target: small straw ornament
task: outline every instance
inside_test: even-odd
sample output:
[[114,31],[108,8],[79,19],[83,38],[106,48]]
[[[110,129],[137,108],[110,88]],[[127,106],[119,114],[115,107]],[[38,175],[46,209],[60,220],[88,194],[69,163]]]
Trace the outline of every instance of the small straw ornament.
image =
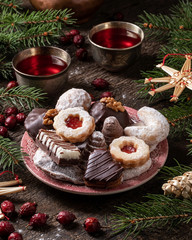
[[[166,54],[164,58],[162,64],[158,64],[156,67],[160,68],[170,75],[170,76],[159,78],[146,78],[144,84],[151,83],[167,83],[165,85],[155,89],[154,88],[149,91],[150,96],[151,94],[153,97],[155,93],[162,92],[171,88],[175,88],[170,100],[172,102],[176,102],[183,91],[184,91],[185,87],[186,87],[191,90],[192,90],[192,81],[191,62],[191,54]],[[165,60],[169,55],[178,55],[185,56],[186,59],[180,71],[179,71],[167,66],[164,66]]]
[[[5,195],[7,194],[20,192],[26,190],[26,186],[16,186],[14,185],[22,184],[22,180],[20,179],[19,178],[16,174],[14,174],[10,171],[5,171],[1,173],[0,172],[0,176],[6,173],[10,173],[14,175],[16,179],[8,181],[0,182],[0,197],[1,195]],[[0,214],[0,220],[1,218],[1,212]]]

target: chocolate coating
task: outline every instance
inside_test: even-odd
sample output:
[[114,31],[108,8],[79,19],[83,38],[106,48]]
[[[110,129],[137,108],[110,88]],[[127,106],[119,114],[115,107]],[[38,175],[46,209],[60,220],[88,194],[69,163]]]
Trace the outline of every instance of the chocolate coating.
[[111,116],[107,118],[106,118],[103,124],[102,132],[105,138],[106,143],[109,145],[115,138],[119,138],[119,137],[123,136],[123,129],[119,123],[119,122],[116,117],[112,116]]
[[39,129],[52,129],[52,127],[51,126],[47,126],[43,125],[43,118],[45,114],[47,111],[47,109],[41,108],[34,108],[28,115],[26,119],[25,120],[24,124],[25,128],[29,134],[33,139],[35,139],[39,131]]
[[85,183],[87,186],[98,187],[104,188],[112,186],[114,187],[114,185],[120,184],[122,175],[123,169],[120,164],[114,161],[113,160],[108,150],[93,150],[95,151],[90,154],[88,161],[87,167],[84,178],[85,179]]
[[[61,137],[57,135],[55,131],[50,130],[40,129],[38,134],[36,138],[36,142],[37,146],[41,148],[47,155],[51,157],[54,162],[58,165],[67,165],[76,164],[80,162],[79,160],[80,158],[80,151],[75,145],[69,142],[65,142]],[[79,153],[74,155],[79,157],[76,158],[78,159],[74,159],[69,157],[70,153],[73,154],[71,153],[75,152]],[[66,155],[65,153],[66,150]]]
[[110,108],[106,107],[106,105],[105,104],[98,101],[93,104],[92,105],[90,111],[90,115],[94,117],[96,126],[98,130],[101,130],[103,125],[104,120],[108,117],[111,116],[112,116],[116,117],[123,129],[124,128],[132,123],[131,122],[128,112],[127,114],[127,111],[122,112],[120,111],[117,112]]

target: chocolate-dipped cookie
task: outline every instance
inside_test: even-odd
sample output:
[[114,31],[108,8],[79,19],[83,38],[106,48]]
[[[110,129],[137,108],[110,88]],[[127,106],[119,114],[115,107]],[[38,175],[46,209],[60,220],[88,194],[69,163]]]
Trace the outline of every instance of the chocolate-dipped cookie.
[[119,122],[116,117],[112,116],[111,116],[107,118],[106,118],[103,124],[102,132],[104,136],[105,140],[108,145],[116,138],[118,138],[122,136],[123,136],[123,129],[119,123]]
[[77,146],[71,143],[67,142],[66,142],[59,136],[58,136],[54,130],[48,130],[40,129],[38,134],[36,138],[36,143],[38,147],[39,147],[48,154],[57,165],[71,165],[80,163],[81,155],[80,151]]
[[92,105],[90,111],[90,115],[94,117],[97,131],[98,130],[101,130],[105,119],[110,116],[112,116],[116,117],[120,124],[123,129],[131,124],[131,120],[126,110],[122,111],[112,109],[109,104],[104,103],[106,102],[102,102],[100,101],[102,100],[98,101],[93,104]]
[[102,150],[93,150],[95,151],[90,154],[88,161],[87,168],[85,173],[84,178],[85,185],[89,187],[104,188],[110,188],[118,186],[122,181],[122,177],[123,167],[118,163],[113,161],[113,160],[109,152],[110,151]]
[[43,124],[43,119],[47,110],[48,109],[40,108],[34,108],[28,115],[26,119],[25,120],[24,124],[25,128],[29,134],[33,139],[35,139],[39,131],[39,129],[52,129],[52,126],[47,126]]
[[107,145],[105,141],[104,134],[103,136],[102,132],[98,131],[94,131],[90,137],[88,139],[87,143],[83,152],[86,157],[88,158],[89,154],[95,150],[96,149],[108,150],[107,149]]

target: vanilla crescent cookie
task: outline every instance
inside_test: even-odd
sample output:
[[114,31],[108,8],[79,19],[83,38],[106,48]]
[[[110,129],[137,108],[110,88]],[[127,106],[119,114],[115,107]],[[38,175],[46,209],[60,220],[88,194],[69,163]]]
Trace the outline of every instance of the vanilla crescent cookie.
[[160,112],[153,108],[148,107],[144,107],[140,108],[137,113],[139,119],[142,123],[142,125],[129,126],[124,129],[124,131],[125,135],[130,136],[134,136],[145,141],[145,143],[149,145],[150,147],[150,151],[151,151],[156,147],[158,143],[167,138],[167,137],[169,133],[169,124],[167,120]]
[[[121,162],[124,168],[130,168],[137,167],[142,165],[148,161],[150,157],[149,146],[142,140],[135,137],[122,136],[113,140],[109,147],[112,158],[116,161]],[[124,147],[129,147],[133,149],[135,150],[129,153],[123,151]]]
[[82,89],[72,88],[61,95],[58,100],[55,107],[58,111],[68,109],[66,108],[78,107],[82,107],[86,110],[88,110],[90,108],[91,104],[91,99],[90,95],[86,91]]
[[89,113],[81,108],[77,107],[73,107],[75,108],[70,108],[63,110],[62,109],[54,119],[54,121],[53,126],[56,131],[56,134],[63,138],[66,141],[68,141],[72,143],[81,142],[85,141],[92,133],[93,132],[95,128],[95,124],[94,119],[93,117],[89,115]]

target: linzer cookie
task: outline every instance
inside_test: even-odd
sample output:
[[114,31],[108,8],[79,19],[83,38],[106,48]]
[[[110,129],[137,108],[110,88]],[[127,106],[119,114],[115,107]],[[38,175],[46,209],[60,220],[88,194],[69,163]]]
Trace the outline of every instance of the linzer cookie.
[[73,107],[75,108],[70,108],[63,110],[62,109],[54,119],[53,127],[56,129],[56,133],[60,136],[66,141],[73,142],[71,143],[83,142],[91,135],[95,128],[95,124],[94,119],[93,117],[89,115],[89,113],[81,108],[77,107]]
[[88,161],[87,167],[84,178],[85,184],[85,185],[89,187],[106,188],[110,188],[118,186],[122,181],[122,177],[123,167],[118,163],[113,161],[113,160],[109,152],[105,150],[94,150],[94,152],[90,154]]
[[75,145],[65,141],[57,135],[55,131],[51,130],[47,130],[41,129],[38,134],[36,138],[36,144],[51,157],[54,162],[59,165],[69,165],[78,163],[80,161],[81,155],[80,151]]

